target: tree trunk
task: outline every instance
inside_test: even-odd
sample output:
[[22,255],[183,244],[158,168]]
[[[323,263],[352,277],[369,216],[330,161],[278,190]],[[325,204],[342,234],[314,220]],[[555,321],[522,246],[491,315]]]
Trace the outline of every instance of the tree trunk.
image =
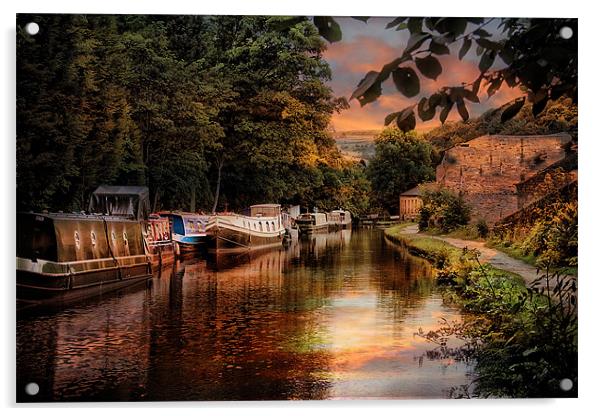
[[194,213],[196,210],[196,190],[194,189],[192,189],[191,196],[190,208],[190,212]]
[[221,178],[221,173],[224,161],[222,157],[218,163],[218,175],[217,179],[216,190],[214,198],[214,204],[212,209],[212,213],[215,213],[217,208],[218,203],[220,194]]
[[157,207],[159,196],[159,188],[157,188],[153,199],[153,203],[152,212],[156,212],[157,211]]

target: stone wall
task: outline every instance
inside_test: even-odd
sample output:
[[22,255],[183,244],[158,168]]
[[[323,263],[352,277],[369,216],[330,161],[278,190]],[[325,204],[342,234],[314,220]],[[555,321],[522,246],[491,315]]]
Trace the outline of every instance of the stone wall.
[[482,136],[447,150],[441,164],[437,167],[436,176],[437,183],[447,187],[462,195],[473,208],[472,221],[483,219],[489,223],[493,223],[519,210],[517,189],[516,185],[533,177],[546,168],[565,158],[565,151],[563,145],[571,139],[568,133],[544,136],[504,136],[500,135]]

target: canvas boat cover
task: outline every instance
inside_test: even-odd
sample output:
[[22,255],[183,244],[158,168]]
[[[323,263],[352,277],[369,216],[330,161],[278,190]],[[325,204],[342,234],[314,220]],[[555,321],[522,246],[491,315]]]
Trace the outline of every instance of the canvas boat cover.
[[151,211],[150,204],[149,191],[147,187],[141,186],[113,186],[101,185],[91,195],[89,207],[89,212],[109,215],[130,217],[139,221],[147,219]]

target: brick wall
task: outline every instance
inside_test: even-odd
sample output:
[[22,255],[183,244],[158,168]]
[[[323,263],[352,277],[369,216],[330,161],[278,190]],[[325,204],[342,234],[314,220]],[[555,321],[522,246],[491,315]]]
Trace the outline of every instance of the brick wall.
[[489,223],[494,223],[518,210],[518,198],[516,184],[526,181],[551,165],[563,159],[566,155],[562,145],[570,140],[568,133],[544,136],[504,136],[500,135],[482,136],[447,150],[443,159],[436,171],[437,182],[461,194],[473,208],[472,220],[484,219]]

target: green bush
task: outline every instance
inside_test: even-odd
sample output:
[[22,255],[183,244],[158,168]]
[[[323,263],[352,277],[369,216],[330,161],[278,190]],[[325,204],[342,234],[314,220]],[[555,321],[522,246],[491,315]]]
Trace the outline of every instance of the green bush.
[[440,187],[434,190],[426,189],[422,189],[421,193],[423,201],[423,205],[420,211],[419,222],[420,231],[429,228],[439,228],[442,232],[447,233],[469,222],[471,210],[469,205],[464,201],[462,197],[457,195],[445,188]]
[[489,232],[489,228],[487,223],[484,219],[480,219],[476,224],[476,226],[477,232],[480,238],[485,238],[488,236]]

